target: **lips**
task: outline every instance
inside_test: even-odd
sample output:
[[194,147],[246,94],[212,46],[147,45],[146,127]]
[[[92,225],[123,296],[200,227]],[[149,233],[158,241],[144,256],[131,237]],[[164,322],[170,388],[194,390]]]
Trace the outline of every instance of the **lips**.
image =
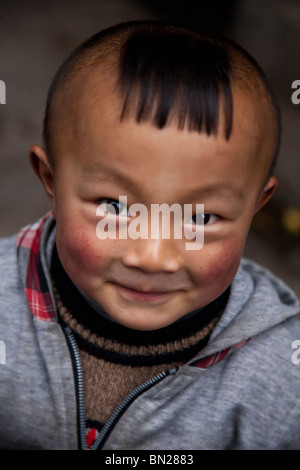
[[140,289],[133,288],[119,284],[118,287],[121,294],[121,295],[125,295],[125,297],[129,297],[132,299],[140,300],[149,301],[161,300],[172,294],[176,292],[175,290],[171,291],[161,291],[157,289],[146,290],[142,288]]
[[125,287],[123,288],[127,289],[143,293],[148,294],[158,294],[169,293],[173,291],[167,290],[161,290],[161,288],[157,287],[152,287],[148,288],[141,286],[135,285],[133,286],[119,283],[120,287]]

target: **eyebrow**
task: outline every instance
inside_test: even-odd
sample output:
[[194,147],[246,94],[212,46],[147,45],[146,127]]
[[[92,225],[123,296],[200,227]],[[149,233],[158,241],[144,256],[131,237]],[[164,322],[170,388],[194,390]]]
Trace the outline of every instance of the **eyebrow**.
[[[217,198],[221,197],[225,199],[233,199],[239,201],[243,201],[246,199],[245,192],[239,188],[227,183],[222,183],[220,184],[214,184],[192,189],[193,190],[187,191],[187,199],[194,200],[201,198],[212,197]],[[119,171],[117,168],[110,168],[99,163],[87,166],[83,168],[82,173],[84,178],[88,177],[98,181],[109,180],[115,183],[121,183],[125,187],[138,188],[134,181],[128,176]]]
[[109,180],[121,181],[125,183],[132,183],[131,179],[127,176],[122,173],[115,168],[112,169],[98,163],[98,164],[87,166],[82,169],[82,175],[85,179],[85,177],[91,178],[96,180],[111,179]]
[[219,184],[211,185],[196,188],[190,191],[189,195],[191,199],[195,198],[196,199],[200,197],[221,197],[225,199],[234,199],[239,201],[243,201],[246,199],[245,192],[241,189],[227,183],[223,183]]
[[114,168],[110,168],[100,163],[95,163],[97,164],[87,166],[82,169],[82,177],[92,179],[97,182],[105,181],[109,180],[113,183],[117,183],[122,185],[127,188],[138,189],[138,188],[134,181],[128,176],[124,174],[115,167]]

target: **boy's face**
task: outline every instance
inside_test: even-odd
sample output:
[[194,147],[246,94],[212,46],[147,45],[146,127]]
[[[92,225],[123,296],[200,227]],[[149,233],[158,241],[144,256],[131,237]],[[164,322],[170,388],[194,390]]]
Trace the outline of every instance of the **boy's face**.
[[[272,177],[262,191],[263,177],[255,162],[264,157],[265,148],[255,109],[245,96],[235,103],[235,118],[233,132],[229,142],[224,139],[221,130],[218,137],[180,130],[174,125],[159,130],[150,123],[137,124],[132,118],[120,122],[119,115],[120,104],[115,95],[101,91],[96,94],[83,93],[70,122],[70,134],[59,141],[59,149],[53,174],[46,165],[46,155],[38,145],[31,148],[32,162],[43,182],[52,201],[57,224],[57,247],[63,266],[75,284],[104,308],[111,318],[130,328],[144,330],[151,330],[164,327],[179,319],[189,312],[204,306],[219,296],[231,283],[238,268],[246,238],[253,215],[270,197],[276,186],[276,179]],[[128,208],[134,203],[144,204],[151,215],[151,204],[193,204],[205,204],[204,246],[198,250],[186,250],[186,238],[176,239],[172,236],[168,239],[111,239],[101,240],[97,237],[96,228],[99,218],[95,212],[101,202],[118,201],[120,196],[127,196]],[[117,221],[131,221],[122,210]]]

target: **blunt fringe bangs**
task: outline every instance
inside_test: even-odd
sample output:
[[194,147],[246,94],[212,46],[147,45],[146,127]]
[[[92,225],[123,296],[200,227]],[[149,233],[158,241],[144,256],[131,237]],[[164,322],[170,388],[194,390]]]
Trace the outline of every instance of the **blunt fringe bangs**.
[[188,35],[181,32],[154,32],[145,30],[133,32],[127,40],[121,51],[119,84],[124,98],[121,119],[125,117],[127,113],[134,114],[137,122],[150,120],[159,128],[163,128],[170,118],[176,118],[180,130],[186,127],[191,131],[205,132],[209,135],[218,132],[221,103],[225,118],[225,137],[229,139],[232,127],[233,117],[233,102],[230,79],[230,62],[226,50],[217,44],[193,35]]

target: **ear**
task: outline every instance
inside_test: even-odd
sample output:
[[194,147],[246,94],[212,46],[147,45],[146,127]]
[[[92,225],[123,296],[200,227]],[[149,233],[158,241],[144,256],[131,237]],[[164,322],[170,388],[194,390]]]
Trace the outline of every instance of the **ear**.
[[272,176],[268,180],[259,196],[255,210],[255,214],[257,212],[269,201],[276,191],[278,186],[278,182],[277,178]]
[[47,196],[52,204],[53,214],[55,218],[55,199],[54,182],[53,171],[50,166],[48,160],[45,150],[41,146],[37,145],[30,146],[29,154],[30,162],[33,169],[35,173],[41,181],[45,190]]

